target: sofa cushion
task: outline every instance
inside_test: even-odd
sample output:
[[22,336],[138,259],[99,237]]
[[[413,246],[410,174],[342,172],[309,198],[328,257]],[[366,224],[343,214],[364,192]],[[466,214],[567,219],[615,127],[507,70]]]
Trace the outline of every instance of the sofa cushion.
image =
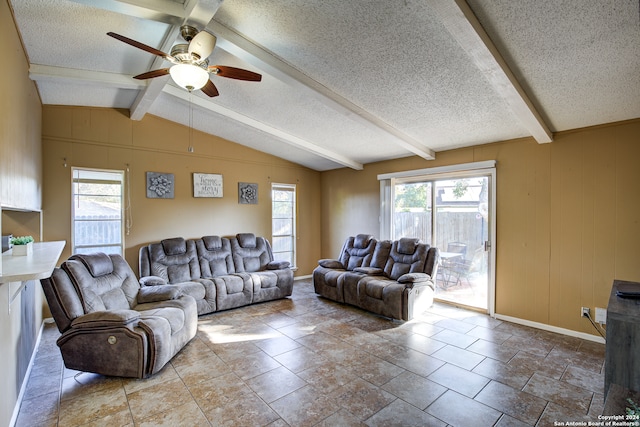
[[166,270],[169,283],[178,283],[188,281],[192,278],[191,269],[189,264],[176,264],[167,266]]
[[196,281],[186,281],[188,282],[183,282],[175,284],[169,286],[175,286],[184,294],[192,296],[195,300],[204,299],[206,294],[205,286],[201,283]]
[[169,336],[170,336],[184,328],[186,318],[185,311],[178,307],[164,306],[157,306],[155,307],[140,311],[140,323],[143,323],[150,318],[161,319],[169,326]]
[[224,238],[217,236],[206,236],[195,241],[197,254],[199,260],[201,275],[204,278],[210,278],[234,273],[235,269],[232,256],[230,242],[228,238]]
[[175,238],[165,239],[161,241],[164,251],[166,255],[174,255],[185,254],[187,251],[187,247],[186,242],[184,238],[179,237]]
[[374,276],[367,276],[358,282],[357,299],[358,297],[357,306],[362,308],[391,318],[407,320],[403,318],[403,307],[405,286],[387,278],[377,278]]
[[148,245],[150,275],[158,276],[164,279],[169,283],[178,283],[193,280],[201,277],[200,267],[196,250],[196,243],[192,240],[185,240],[181,238],[172,238]]
[[251,304],[253,295],[253,284],[249,273],[237,273],[235,274],[211,278],[211,281],[215,284],[216,292],[216,305],[218,310],[223,310],[247,305]]
[[156,302],[175,299],[182,295],[182,291],[178,288],[174,286],[170,285],[161,285],[163,286],[144,287],[140,289],[138,294],[137,301],[140,304]]
[[[94,255],[74,255],[60,266],[68,275],[80,296],[85,313],[90,313],[96,311],[124,309],[133,309],[137,303],[136,299],[140,286],[137,279],[124,259],[118,255],[92,254]],[[111,264],[110,268],[104,264]],[[101,274],[110,270],[108,274]],[[94,277],[96,273],[100,275]]]
[[392,241],[388,240],[384,240],[376,242],[375,247],[369,266],[377,268],[384,269],[391,250],[392,245]]
[[273,261],[272,256],[271,249],[267,241],[261,237],[257,237],[251,233],[242,233],[231,239],[231,249],[236,273],[245,272],[253,272],[266,270],[268,263]]
[[430,277],[428,274],[424,273],[406,273],[399,277],[397,280],[398,283],[415,283],[428,281]]
[[94,277],[98,277],[103,276],[109,274],[113,272],[113,264],[110,257],[104,253],[94,253],[90,254],[77,254],[72,257],[74,259],[80,260],[90,273]]
[[209,251],[222,249],[223,245],[223,239],[219,236],[203,236],[202,239],[205,248]]
[[318,261],[319,265],[326,268],[339,269],[344,269],[344,268],[343,264],[339,261],[334,259],[322,259]]
[[354,248],[361,249],[368,248],[369,244],[373,238],[373,236],[364,234],[358,234],[354,239],[353,246]]
[[228,276],[224,276],[216,278],[215,282],[218,286],[220,284],[224,285],[224,289],[226,292],[226,294],[233,294],[243,292],[245,289],[244,279],[239,275],[230,275]]
[[386,281],[380,280],[376,280],[374,281],[366,281],[365,283],[366,295],[373,298],[378,299],[382,299],[385,286],[388,284]]
[[414,254],[416,247],[419,242],[419,238],[400,238],[398,242],[397,248],[397,252],[401,254],[405,254],[410,255]]
[[288,268],[290,267],[290,263],[288,261],[276,260],[272,261],[267,264],[267,269],[270,270],[276,270]]
[[[428,246],[424,244],[413,242],[409,239],[402,239],[393,242],[390,253],[384,268],[385,275],[391,279],[396,280],[403,275],[409,273],[415,273],[424,272],[427,254]],[[400,251],[410,251],[413,253],[407,254]],[[413,250],[411,251],[412,246]]]
[[252,233],[240,233],[236,236],[241,247],[246,248],[256,248],[257,244],[256,240],[256,236]]
[[352,270],[355,272],[362,273],[368,275],[380,275],[384,274],[384,273],[383,269],[375,267],[359,267]]
[[166,285],[167,281],[164,279],[160,277],[156,276],[147,276],[145,277],[141,277],[139,281],[141,285],[146,286],[159,286]]
[[258,291],[260,289],[275,287],[278,281],[278,276],[273,272],[267,271],[260,272],[250,273],[254,284],[254,291]]
[[355,268],[369,266],[375,247],[376,242],[371,235],[358,234],[357,236],[348,238],[343,247],[339,260],[346,269],[347,270],[351,271]]
[[140,317],[139,311],[123,309],[122,310],[100,311],[93,312],[79,317],[72,322],[72,326],[75,328],[84,328],[89,329],[110,327],[127,325],[136,322]]

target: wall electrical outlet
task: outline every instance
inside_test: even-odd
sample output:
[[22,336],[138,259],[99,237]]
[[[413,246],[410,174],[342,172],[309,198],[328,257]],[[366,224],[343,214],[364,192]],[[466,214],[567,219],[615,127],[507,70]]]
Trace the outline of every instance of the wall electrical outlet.
[[581,307],[581,317],[588,317],[590,315],[590,311],[589,307]]
[[595,320],[597,323],[604,324],[606,323],[606,318],[607,310],[603,308],[596,307],[595,310]]

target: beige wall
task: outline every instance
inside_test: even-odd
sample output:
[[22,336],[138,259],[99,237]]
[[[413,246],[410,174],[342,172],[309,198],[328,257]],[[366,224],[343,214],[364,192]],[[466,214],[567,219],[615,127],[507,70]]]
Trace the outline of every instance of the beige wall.
[[[39,236],[39,214],[6,211],[7,208],[23,210],[39,210],[41,205],[41,104],[35,85],[28,77],[28,64],[7,1],[0,1],[0,43],[3,47],[3,68],[0,83],[0,204],[3,212],[0,216],[0,228],[3,234],[17,230],[21,233]],[[34,315],[31,319],[22,320],[21,305],[22,294],[18,294],[14,301],[10,302],[9,289],[17,289],[18,283],[0,284],[0,346],[2,366],[0,373],[0,426],[9,425],[21,385],[21,372],[28,360],[19,360],[18,352],[22,341],[35,338],[32,331],[25,327],[25,323],[39,326],[42,322],[42,314],[40,310],[25,315]],[[35,307],[43,305],[43,295],[38,284],[32,284],[35,288]]]
[[[126,258],[137,273],[138,251],[142,245],[172,237],[196,238],[206,235],[230,236],[240,232],[251,232],[271,239],[271,183],[296,184],[298,197],[297,220],[298,276],[310,274],[320,256],[320,174],[309,169],[219,138],[195,131],[193,135],[194,152],[189,154],[189,128],[149,115],[141,121],[130,121],[127,111],[117,109],[45,106],[43,110],[44,193],[43,208],[45,240],[71,240],[71,167],[125,170],[129,166],[131,199],[132,227],[126,239]],[[192,176],[194,172],[223,174],[224,198],[193,198]],[[175,199],[150,199],[146,197],[145,178],[148,171],[175,174]],[[238,203],[238,182],[258,183],[259,196],[257,205],[242,205]],[[70,256],[71,245],[67,245],[63,258]]]
[[638,191],[640,180],[640,120],[558,133],[551,144],[538,145],[530,138],[438,153],[435,162],[414,157],[366,165],[363,171],[343,169],[322,173],[322,257],[336,257],[346,236],[358,233],[379,234],[379,185],[376,174],[487,160],[497,160],[497,220],[496,313],[596,335],[593,327],[578,315],[582,306],[606,308],[613,278],[640,281],[640,199]]

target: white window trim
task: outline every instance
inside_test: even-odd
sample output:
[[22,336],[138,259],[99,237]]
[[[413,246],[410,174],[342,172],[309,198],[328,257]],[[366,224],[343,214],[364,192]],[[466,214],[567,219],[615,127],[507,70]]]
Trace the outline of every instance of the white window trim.
[[[293,263],[290,268],[295,271],[297,270],[297,212],[298,208],[297,199],[297,188],[296,184],[276,183],[271,183],[271,196],[273,193],[274,189],[282,188],[287,189],[291,189],[294,194],[294,203],[292,215],[293,215],[292,240],[292,250],[293,252],[292,257]],[[272,223],[273,225],[273,196],[272,199]],[[273,241],[273,227],[271,233],[271,238]]]
[[377,177],[378,180],[386,180],[394,178],[403,178],[426,175],[433,175],[474,170],[495,168],[496,162],[495,160],[490,160],[488,161],[484,161],[453,165],[444,166],[414,170],[388,173],[384,174],[379,174]]
[[74,188],[75,178],[75,171],[86,171],[119,174],[121,177],[122,194],[121,195],[121,222],[122,220],[121,229],[121,249],[122,255],[124,258],[125,250],[125,187],[125,171],[121,170],[102,169],[83,167],[72,167],[71,170],[72,177],[71,178],[71,195],[72,199],[71,204],[72,204],[71,221],[71,248],[73,252],[76,246],[75,239],[75,192]]

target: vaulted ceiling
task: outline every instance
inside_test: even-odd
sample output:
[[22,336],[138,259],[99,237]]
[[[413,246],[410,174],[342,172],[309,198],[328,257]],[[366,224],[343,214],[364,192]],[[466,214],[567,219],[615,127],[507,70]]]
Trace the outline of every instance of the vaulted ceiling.
[[[415,155],[431,160],[444,150],[530,136],[540,143],[552,143],[554,132],[640,117],[640,11],[638,0],[430,0],[224,0],[9,0],[30,64],[30,78],[36,82],[43,104],[127,108],[133,121],[151,114],[272,154],[319,171],[345,167],[360,169],[367,163]],[[112,31],[167,53],[181,40],[179,27],[186,23],[217,36],[217,44],[208,62],[251,70],[263,75],[261,83],[211,76],[221,95],[211,98],[200,91],[190,93],[174,84],[169,75],[147,80],[135,80],[131,76],[172,65],[165,60],[105,35]]]

